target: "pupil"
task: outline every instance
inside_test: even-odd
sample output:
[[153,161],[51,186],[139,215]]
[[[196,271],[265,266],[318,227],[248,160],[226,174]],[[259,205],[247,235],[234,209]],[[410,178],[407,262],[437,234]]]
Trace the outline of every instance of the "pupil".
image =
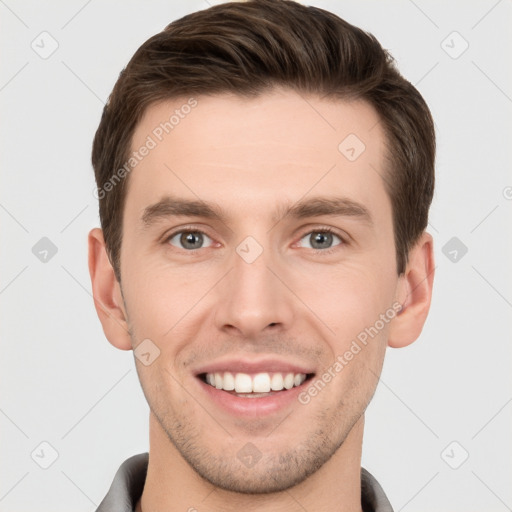
[[317,233],[313,236],[311,244],[313,248],[320,249],[327,247],[325,246],[329,247],[332,243],[332,234],[328,233]]
[[180,240],[184,248],[196,249],[201,247],[202,243],[202,235],[199,233],[187,233],[181,235],[181,240]]

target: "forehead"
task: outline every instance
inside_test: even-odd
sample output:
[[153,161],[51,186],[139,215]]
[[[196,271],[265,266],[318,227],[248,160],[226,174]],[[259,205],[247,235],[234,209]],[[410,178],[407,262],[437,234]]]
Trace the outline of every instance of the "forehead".
[[138,212],[167,194],[231,204],[246,212],[250,206],[271,209],[280,201],[293,202],[308,194],[317,195],[341,194],[389,210],[383,182],[386,164],[384,135],[376,111],[367,102],[324,99],[279,89],[253,98],[247,98],[229,94],[180,98],[152,105],[146,111],[135,131],[132,141],[131,154],[139,154],[130,175],[126,204],[132,204]]

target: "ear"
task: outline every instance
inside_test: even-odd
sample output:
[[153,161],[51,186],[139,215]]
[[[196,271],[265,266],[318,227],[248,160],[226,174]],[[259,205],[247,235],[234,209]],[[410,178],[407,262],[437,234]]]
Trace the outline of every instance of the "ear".
[[112,345],[122,350],[132,350],[131,340],[128,327],[126,313],[119,283],[116,277],[108,256],[102,230],[96,228],[90,231],[88,238],[89,256],[88,261],[95,307],[106,337]]
[[433,239],[431,235],[424,232],[418,241],[409,253],[408,263],[405,272],[399,278],[397,290],[397,299],[402,305],[402,309],[390,324],[388,345],[395,348],[407,346],[418,338],[422,330],[429,311],[432,293],[434,273]]

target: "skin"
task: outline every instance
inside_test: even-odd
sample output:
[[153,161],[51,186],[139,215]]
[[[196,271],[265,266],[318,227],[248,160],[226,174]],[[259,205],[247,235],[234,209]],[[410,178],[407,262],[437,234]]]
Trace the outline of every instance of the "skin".
[[[93,229],[89,236],[89,262],[96,307],[108,341],[121,350],[131,350],[148,337],[160,349],[160,356],[148,367],[135,359],[142,388],[150,407],[150,451],[148,473],[140,505],[144,511],[223,510],[327,510],[360,511],[360,463],[365,410],[375,391],[387,346],[406,347],[419,336],[430,306],[434,268],[431,237],[425,232],[410,252],[406,273],[397,276],[390,198],[386,194],[382,177],[387,171],[385,138],[374,109],[366,103],[304,97],[285,89],[276,89],[251,99],[230,95],[200,96],[196,107],[131,171],[124,212],[121,257],[121,284],[117,282],[108,259],[101,230]],[[398,301],[403,308],[307,405],[296,402],[278,413],[255,418],[230,415],[205,398],[194,372],[202,365],[226,355],[275,356],[313,368],[317,378],[350,348],[352,341]],[[217,204],[226,216],[221,220],[187,215],[159,217],[146,225],[141,218],[148,207],[168,196],[201,201]],[[355,215],[328,215],[300,218],[282,214],[282,210],[303,200],[336,196],[351,200],[367,209],[370,219]],[[135,131],[131,149],[139,148],[156,127],[188,98],[151,105]],[[349,161],[337,148],[348,134],[356,134],[367,147],[355,161]],[[235,250],[248,235],[255,239],[264,252],[250,265]],[[179,229],[206,233],[204,246],[192,252],[180,245]],[[236,455],[249,441],[261,452],[261,459],[249,469]],[[329,227],[336,235],[317,250],[311,247],[312,237]]]

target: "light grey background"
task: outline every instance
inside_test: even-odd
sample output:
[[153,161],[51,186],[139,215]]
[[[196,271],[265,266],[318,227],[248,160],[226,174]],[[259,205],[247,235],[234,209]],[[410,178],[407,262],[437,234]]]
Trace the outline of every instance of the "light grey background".
[[[138,46],[170,21],[211,4],[206,1],[78,0],[56,2],[0,0],[1,66],[0,70],[1,152],[0,220],[2,231],[0,278],[1,330],[0,395],[0,511],[93,511],[103,498],[120,463],[130,455],[148,450],[148,410],[135,371],[132,352],[117,351],[105,340],[93,307],[86,261],[86,232],[99,223],[89,151],[104,103],[118,75]],[[510,322],[512,310],[511,263],[512,161],[511,1],[332,1],[313,2],[374,33],[396,58],[403,74],[417,86],[431,107],[438,131],[437,188],[429,227],[436,240],[436,275],[432,311],[421,338],[407,349],[388,349],[381,383],[368,411],[362,464],[380,480],[396,511],[512,511],[512,395]],[[47,236],[59,251],[52,257],[45,253],[36,243]],[[59,48],[45,60],[39,54],[51,51],[54,38]],[[52,463],[52,449],[59,455],[46,470],[40,466]],[[462,256],[461,243],[468,249]]]

